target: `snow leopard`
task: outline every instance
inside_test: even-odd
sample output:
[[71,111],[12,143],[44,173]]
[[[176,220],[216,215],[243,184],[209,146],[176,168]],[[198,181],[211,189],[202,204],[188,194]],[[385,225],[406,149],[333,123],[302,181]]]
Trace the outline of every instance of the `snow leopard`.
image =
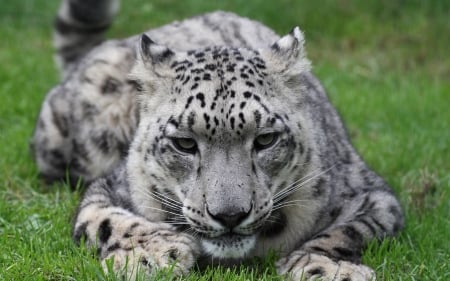
[[280,257],[275,266],[279,274],[294,280],[375,280],[376,272],[361,263],[362,252],[370,241],[396,235],[404,225],[403,213],[399,202],[386,182],[368,167],[352,145],[336,109],[331,105],[321,84],[313,74],[305,51],[303,34],[297,26],[282,37],[261,23],[229,12],[212,12],[168,24],[125,39],[105,40],[104,35],[118,11],[118,0],[63,0],[55,20],[54,40],[57,60],[62,72],[62,81],[47,94],[40,111],[31,143],[32,151],[41,175],[48,182],[67,179],[73,186],[80,178],[86,185],[74,219],[73,240],[95,248],[104,267],[110,266],[118,273],[133,278],[138,271],[151,275],[156,269],[171,267],[174,274],[185,275],[196,265],[231,265],[275,251]]

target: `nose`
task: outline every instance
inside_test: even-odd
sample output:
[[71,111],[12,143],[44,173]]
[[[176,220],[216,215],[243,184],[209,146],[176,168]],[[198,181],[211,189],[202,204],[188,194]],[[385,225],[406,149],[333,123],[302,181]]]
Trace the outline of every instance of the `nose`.
[[251,209],[248,211],[235,211],[221,212],[214,214],[210,212],[208,208],[207,207],[207,211],[210,216],[215,220],[219,222],[224,226],[230,229],[232,229],[237,226],[248,217],[251,211]]

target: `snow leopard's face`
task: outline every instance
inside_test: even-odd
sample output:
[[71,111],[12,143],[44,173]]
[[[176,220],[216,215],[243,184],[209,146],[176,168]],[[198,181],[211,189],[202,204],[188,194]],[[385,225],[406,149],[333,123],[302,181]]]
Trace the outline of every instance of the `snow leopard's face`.
[[[139,212],[150,219],[167,221],[197,236],[206,254],[221,258],[241,258],[250,253],[258,238],[282,230],[286,218],[278,209],[289,192],[286,188],[302,175],[302,163],[309,163],[308,139],[302,134],[301,114],[294,111],[299,107],[292,104],[301,101],[289,88],[288,72],[296,67],[305,70],[307,63],[298,58],[299,33],[294,32],[280,40],[268,50],[260,52],[243,49],[216,47],[180,54],[155,44],[145,36],[141,40],[141,58],[133,73],[142,86],[140,124],[130,154],[129,169],[132,197],[135,205]],[[296,65],[289,65],[290,60]]]

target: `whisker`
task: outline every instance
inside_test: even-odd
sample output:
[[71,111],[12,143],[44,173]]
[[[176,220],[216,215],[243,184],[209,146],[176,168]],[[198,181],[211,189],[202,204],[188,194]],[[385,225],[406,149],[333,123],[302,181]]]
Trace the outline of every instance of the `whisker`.
[[[150,199],[152,199],[162,204],[162,205],[172,207],[170,208],[176,211],[181,209],[181,206],[175,205],[171,203],[166,201],[165,198],[162,198],[162,199],[155,194],[151,194],[153,193],[147,191],[139,190],[140,193]],[[182,204],[180,203],[179,203],[180,205]]]
[[276,193],[273,197],[274,199],[284,194],[285,193],[290,191],[290,189],[295,188],[296,185],[302,181],[310,177],[314,177],[314,175],[311,175],[317,171],[314,171],[310,173],[297,180],[290,184],[285,188]]
[[161,199],[160,195],[158,195],[153,193],[150,195],[154,196],[154,198],[159,200],[163,205],[168,206],[175,210],[180,210],[182,206],[181,207],[181,203],[179,203],[175,204],[167,200],[167,198],[163,197]]
[[300,199],[298,200],[294,200],[286,201],[278,202],[278,203],[273,205],[272,209],[274,208],[278,208],[279,206],[283,206],[284,204],[288,204],[298,202],[307,202],[310,200],[306,200]]
[[294,207],[292,206],[300,207],[304,206],[304,205],[293,203],[289,203],[291,204],[285,204],[278,206],[274,208],[273,207],[273,211],[283,208],[288,207]]
[[290,185],[290,187],[286,188],[274,195],[273,200],[275,204],[279,202],[288,196],[302,187],[307,183],[316,178],[330,171],[334,166],[334,165],[329,168],[317,174],[313,175],[310,174],[295,182],[299,182],[301,180],[305,180],[300,183],[294,185]]
[[189,223],[183,222],[185,223],[181,222],[176,222],[164,221],[164,222],[169,224],[172,225],[190,225]]
[[185,217],[181,215],[170,211],[165,210],[158,208],[148,206],[144,206],[144,208],[149,209],[151,209],[167,213],[172,215],[176,217],[181,217],[179,218]]
[[266,222],[272,223],[276,223],[279,221],[271,219],[269,219],[269,218],[264,221]]
[[186,230],[182,231],[184,233],[190,235],[196,239],[198,239],[199,235],[199,233],[195,231],[192,227],[187,228]]
[[182,206],[182,203],[172,198],[168,197],[168,196],[156,191],[152,191],[152,193],[168,201],[172,202],[172,204],[180,206]]
[[180,217],[172,217],[168,219],[163,222],[172,223],[182,223],[189,224],[184,218]]

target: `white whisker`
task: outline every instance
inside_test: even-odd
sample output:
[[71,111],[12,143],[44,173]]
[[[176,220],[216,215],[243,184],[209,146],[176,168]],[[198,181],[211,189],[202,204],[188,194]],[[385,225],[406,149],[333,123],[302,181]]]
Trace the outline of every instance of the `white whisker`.
[[278,204],[274,204],[272,208],[272,209],[277,208],[286,204],[288,204],[298,202],[307,202],[310,200],[304,200],[298,199],[300,200],[294,200],[279,202]]
[[144,208],[149,209],[151,209],[159,211],[170,214],[176,217],[181,217],[179,218],[185,217],[181,215],[170,211],[165,210],[158,208],[148,206],[144,206]]
[[172,198],[168,197],[168,196],[156,191],[153,191],[151,192],[159,197],[164,199],[164,200],[172,202],[173,205],[176,205],[181,207],[182,205],[182,203]]
[[296,187],[298,185],[296,184],[301,184],[301,180],[302,181],[310,177],[314,177],[314,175],[311,175],[317,171],[313,171],[313,172],[306,175],[290,184],[285,188],[284,188],[275,194],[274,194],[273,198],[275,199],[281,196],[286,193],[290,192],[291,189]]
[[175,210],[179,210],[181,209],[181,203],[178,202],[180,205],[176,205],[166,200],[166,197],[160,198],[161,197],[148,191],[140,190],[139,191],[140,193],[150,199],[152,199],[163,205],[168,206]]
[[278,210],[282,208],[295,206],[298,207],[306,206],[298,203],[305,202],[309,201],[307,200],[291,200],[293,201],[283,202],[283,203],[276,206],[272,208],[272,211]]
[[[329,168],[321,172],[314,175],[310,174],[295,182],[288,187],[282,190],[273,196],[273,200],[274,204],[278,203],[282,200],[302,187],[307,183],[316,178],[330,171],[334,166],[334,165]],[[298,182],[302,180],[304,180],[302,182],[298,183]]]
[[173,203],[170,200],[169,202],[167,197],[163,197],[163,195],[161,195],[155,194],[154,192],[149,195],[154,196],[154,198],[158,200],[164,205],[171,207],[172,209],[179,210],[181,209],[181,203],[177,202],[177,204]]

